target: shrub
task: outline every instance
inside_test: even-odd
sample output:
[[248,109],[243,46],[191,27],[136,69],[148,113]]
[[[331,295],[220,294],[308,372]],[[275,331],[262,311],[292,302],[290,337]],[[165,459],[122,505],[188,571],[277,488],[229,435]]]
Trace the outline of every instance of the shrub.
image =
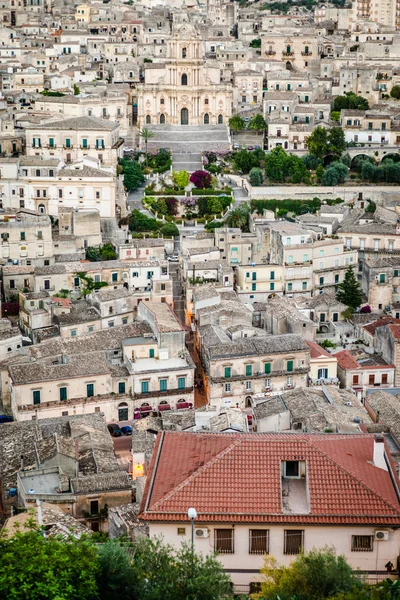
[[372,310],[370,306],[368,305],[363,306],[360,310],[361,313],[366,313],[368,314],[372,312]]
[[250,184],[253,186],[258,186],[262,185],[263,181],[263,176],[262,171],[261,169],[257,167],[253,167],[250,172],[249,177]]
[[159,233],[166,237],[174,237],[179,236],[179,230],[175,223],[167,223],[161,227],[159,231],[161,232]]
[[179,170],[181,171],[176,171],[172,173],[173,180],[179,189],[184,189],[189,183],[189,174],[188,172],[184,170]]
[[321,179],[322,184],[326,186],[333,186],[344,183],[348,172],[348,168],[344,164],[337,162],[333,162],[330,166],[326,168]]
[[191,176],[190,177],[190,182],[194,184],[196,188],[201,189],[210,188],[211,186],[212,178],[211,174],[207,172],[202,170],[198,170],[198,171],[193,172]]

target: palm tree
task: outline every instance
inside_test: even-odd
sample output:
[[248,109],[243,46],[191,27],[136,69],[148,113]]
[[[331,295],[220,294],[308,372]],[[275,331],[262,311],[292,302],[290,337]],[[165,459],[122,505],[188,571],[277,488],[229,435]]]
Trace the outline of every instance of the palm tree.
[[145,142],[146,163],[146,169],[148,166],[148,156],[147,152],[148,140],[154,137],[154,133],[149,129],[147,128],[143,128],[140,132],[140,137],[142,137]]

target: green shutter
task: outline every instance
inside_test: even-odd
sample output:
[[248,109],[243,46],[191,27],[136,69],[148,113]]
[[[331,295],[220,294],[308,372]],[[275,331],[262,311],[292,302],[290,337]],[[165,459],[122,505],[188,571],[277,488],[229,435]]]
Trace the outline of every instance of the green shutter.
[[37,391],[33,391],[33,404],[36,405],[40,404],[40,399],[41,401],[40,395],[41,397],[41,393],[38,389]]
[[293,370],[293,360],[289,360],[288,362],[287,360],[287,370],[288,372],[292,372]]
[[178,389],[185,389],[186,385],[186,382],[185,377],[179,377],[178,380]]
[[231,368],[229,367],[225,367],[224,372],[224,377],[226,378],[230,378],[231,376]]
[[252,376],[252,365],[246,365],[246,376]]
[[125,394],[125,382],[119,382],[118,388],[119,394]]
[[65,387],[60,387],[59,389],[60,397],[60,401],[64,401],[67,400],[67,388]]
[[167,391],[167,379],[161,379],[160,382],[160,391]]
[[264,368],[265,375],[266,374],[270,374],[271,372],[271,363],[267,362],[269,363],[265,363]]
[[149,389],[148,381],[142,381],[141,384],[141,392],[144,393],[148,393]]
[[154,354],[154,349],[150,348],[152,349],[149,349],[149,356],[150,358],[154,358],[155,352]]
[[94,384],[87,384],[87,397],[93,397],[94,395]]

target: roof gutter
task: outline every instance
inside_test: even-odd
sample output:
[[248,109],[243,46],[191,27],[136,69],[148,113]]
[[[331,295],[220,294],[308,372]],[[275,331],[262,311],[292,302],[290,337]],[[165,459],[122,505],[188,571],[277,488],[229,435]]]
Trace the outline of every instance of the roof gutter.
[[146,501],[145,508],[145,512],[147,512],[149,505],[153,488],[156,474],[159,462],[161,452],[163,444],[165,433],[165,431],[161,431],[161,436],[160,443],[159,443],[155,462],[151,479],[150,484],[149,490]]

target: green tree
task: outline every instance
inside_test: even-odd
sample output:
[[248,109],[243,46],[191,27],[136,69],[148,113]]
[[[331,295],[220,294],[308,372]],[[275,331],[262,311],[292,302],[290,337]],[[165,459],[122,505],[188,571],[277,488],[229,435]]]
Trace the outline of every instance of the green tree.
[[243,130],[245,127],[245,121],[238,115],[234,115],[236,116],[232,116],[229,120],[229,127],[232,131],[237,132]]
[[248,173],[254,167],[260,167],[260,161],[257,156],[253,151],[249,151],[245,149],[243,149],[234,154],[233,165],[234,169],[243,173]]
[[334,111],[340,111],[344,109],[367,110],[369,109],[369,105],[367,100],[361,96],[359,96],[353,92],[349,92],[342,96],[337,96],[334,101],[334,105],[333,107]]
[[160,234],[161,234],[166,237],[175,237],[179,236],[179,230],[176,224],[174,223],[165,223],[160,229]]
[[189,183],[189,174],[188,172],[184,170],[179,170],[181,171],[174,171],[172,174],[173,179],[176,185],[177,185],[179,189],[184,189]]
[[126,545],[121,545],[121,541],[113,539],[106,542],[98,546],[98,554],[99,570],[97,574],[97,582],[100,600],[119,600],[123,599],[130,600],[135,597],[134,582],[134,569],[132,563],[132,559],[129,554]]
[[260,114],[256,114],[256,115],[252,117],[248,125],[248,128],[254,130],[258,131],[262,131],[266,129],[266,123],[262,115]]
[[130,160],[125,158],[121,163],[123,168],[124,178],[124,186],[129,192],[137,190],[145,181],[145,177],[139,164],[137,161]]
[[129,227],[131,231],[136,232],[145,232],[158,231],[160,227],[160,223],[157,219],[153,218],[147,216],[137,209],[134,209],[129,216]]
[[96,574],[98,570],[97,553],[96,547],[87,539],[76,539],[60,540],[52,537],[46,538],[41,531],[32,525],[32,531],[18,532],[12,538],[0,537],[0,555],[1,559],[0,580],[0,598],[12,600],[95,600],[97,596]]
[[268,600],[293,600],[322,600],[330,598],[336,594],[349,592],[355,588],[361,588],[362,586],[358,578],[354,576],[351,568],[344,556],[336,556],[334,550],[329,547],[322,550],[313,550],[306,554],[299,554],[289,567],[279,567],[273,557],[266,557],[264,567],[261,571],[266,579],[261,585],[261,590],[259,597]]
[[112,260],[116,260],[118,257],[118,255],[111,243],[106,243],[108,244],[103,245],[100,249],[101,260],[105,261]]
[[348,168],[342,163],[338,162],[333,162],[325,169],[321,179],[322,184],[326,186],[333,186],[344,183],[348,172]]
[[211,214],[218,214],[222,212],[223,210],[223,206],[220,198],[218,197],[209,197],[208,200],[208,213]]
[[261,39],[259,38],[254,38],[250,43],[250,47],[253,48],[260,49],[261,47]]
[[232,597],[230,579],[224,572],[222,566],[215,556],[211,554],[204,556],[200,554],[193,554],[190,546],[184,544],[177,552],[170,546],[157,539],[142,538],[135,545],[135,558],[133,563],[134,571],[133,578],[137,599],[144,600],[213,600]]
[[266,155],[265,162],[265,171],[266,175],[271,181],[280,182],[289,181],[293,183],[308,182],[310,178],[310,174],[306,167],[304,162],[301,158],[292,154],[288,155],[282,147],[276,147]]
[[142,128],[139,134],[142,139],[144,140],[145,144],[146,163],[146,167],[148,167],[148,141],[154,137],[154,134],[150,129],[146,128]]
[[328,152],[328,133],[325,127],[319,126],[315,128],[307,139],[307,147],[310,154],[322,160]]
[[346,148],[345,136],[342,127],[332,127],[329,131],[327,137],[328,148],[327,149],[327,153],[333,155],[338,158],[342,155]]
[[390,94],[391,97],[396,99],[400,99],[400,85],[396,85],[392,87]]
[[322,163],[320,158],[319,158],[314,155],[310,154],[307,154],[301,157],[301,158],[305,165],[307,169],[315,171]]
[[354,268],[351,264],[347,270],[343,282],[338,285],[338,290],[336,296],[338,300],[347,306],[355,310],[360,306],[362,302],[363,296],[360,285],[358,281],[354,272]]
[[229,227],[240,228],[244,232],[249,231],[249,225],[250,207],[247,203],[243,202],[238,207],[231,211],[227,218],[226,223]]
[[74,83],[73,88],[74,95],[79,95],[80,93],[80,89],[77,84]]
[[103,288],[109,285],[105,282],[101,282],[103,281],[98,282],[94,281],[94,279],[85,272],[77,272],[73,274],[80,279],[80,283],[81,291],[84,298],[88,295],[94,291]]
[[336,122],[340,121],[340,111],[332,111],[330,115],[331,120]]
[[263,181],[263,176],[262,171],[261,169],[257,167],[253,167],[250,172],[249,177],[250,184],[253,186],[258,186],[262,185]]

